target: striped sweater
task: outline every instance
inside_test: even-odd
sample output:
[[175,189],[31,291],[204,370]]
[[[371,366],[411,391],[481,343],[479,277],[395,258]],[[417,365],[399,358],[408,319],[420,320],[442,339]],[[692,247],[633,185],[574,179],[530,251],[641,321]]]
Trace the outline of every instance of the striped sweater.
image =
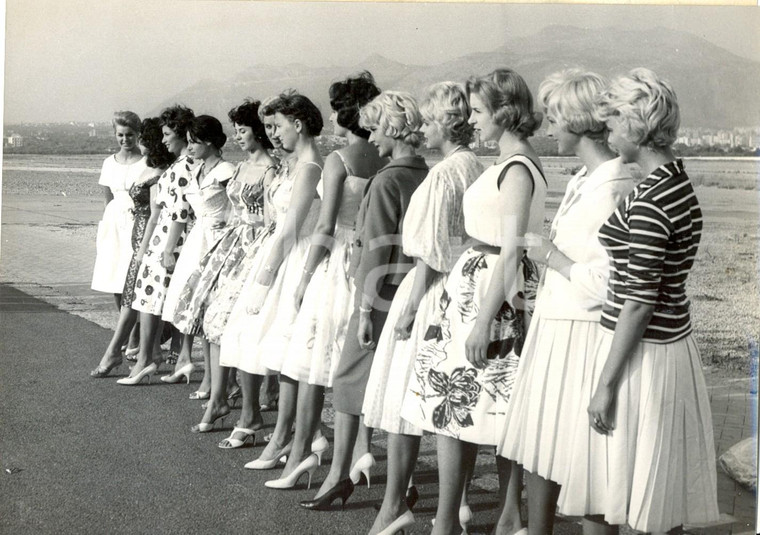
[[629,300],[654,305],[654,314],[643,336],[644,341],[659,343],[675,342],[691,333],[690,304],[685,292],[685,284],[697,251],[702,229],[702,215],[696,195],[680,159],[658,168],[639,184],[599,230],[599,239],[611,258],[609,286],[601,321],[602,327],[613,332],[625,300]]

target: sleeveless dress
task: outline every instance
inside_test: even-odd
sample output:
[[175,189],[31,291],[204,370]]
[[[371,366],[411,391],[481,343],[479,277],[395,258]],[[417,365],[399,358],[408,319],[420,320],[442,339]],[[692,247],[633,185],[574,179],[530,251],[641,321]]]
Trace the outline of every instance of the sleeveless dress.
[[[304,295],[301,307],[294,322],[287,354],[282,365],[281,373],[295,380],[322,386],[332,386],[332,378],[342,350],[349,319],[353,310],[353,285],[348,274],[356,219],[368,179],[356,176],[339,151],[335,151],[347,171],[339,207],[335,229],[329,252],[316,268]],[[317,185],[318,194],[323,198],[323,181]]]
[[139,266],[137,262],[136,255],[142,243],[148,221],[151,215],[150,196],[150,188],[157,183],[160,175],[157,175],[140,183],[133,184],[129,190],[129,194],[133,202],[133,207],[132,211],[134,220],[131,239],[131,243],[133,250],[133,254],[128,268],[126,280],[122,292],[122,307],[130,307],[134,299],[134,288],[137,277]]
[[516,278],[517,289],[521,294],[522,307],[516,310],[505,300],[492,323],[489,364],[485,369],[475,368],[466,358],[465,345],[488,289],[498,257],[495,251],[503,242],[499,202],[499,175],[510,165],[525,165],[531,174],[533,183],[527,232],[540,233],[543,225],[546,182],[537,166],[526,156],[516,155],[501,163],[488,168],[465,193],[463,201],[466,234],[491,247],[491,252],[484,252],[484,248],[470,248],[461,255],[450,274],[440,301],[440,322],[428,328],[424,342],[418,350],[400,415],[412,424],[425,430],[475,444],[496,445],[501,438],[505,414],[513,385],[526,328],[535,298],[538,280],[537,265],[524,256]]
[[96,256],[91,287],[93,290],[110,293],[122,293],[133,252],[131,237],[133,225],[133,216],[131,211],[133,204],[129,191],[132,185],[148,167],[144,157],[132,164],[127,165],[118,163],[114,154],[104,160],[98,184],[110,188],[113,198],[106,206],[101,220],[98,225],[96,243]]
[[241,161],[237,166],[233,175],[227,184],[226,191],[231,207],[230,216],[222,236],[201,261],[199,268],[188,281],[179,300],[172,323],[184,334],[197,334],[202,329],[207,340],[218,345],[232,307],[250,270],[251,264],[260,243],[258,236],[271,234],[274,229],[273,225],[264,228],[264,182],[266,174],[272,167],[267,167],[258,179],[250,184],[243,181],[242,174],[248,165]]
[[[131,307],[138,311],[160,316],[163,308],[166,295],[172,276],[161,264],[161,258],[166,246],[170,226],[172,222],[190,222],[194,216],[185,195],[191,179],[193,160],[186,156],[181,156],[162,174],[157,183],[156,203],[161,207],[161,212],[138,271],[138,276],[135,286],[135,297]],[[175,260],[179,257],[187,230],[183,230],[173,252]]]
[[186,191],[186,197],[196,217],[195,221],[187,236],[180,256],[175,267],[162,312],[162,320],[172,322],[185,286],[210,248],[222,236],[229,211],[229,200],[226,193],[226,185],[235,171],[235,165],[226,161],[220,161],[201,179],[202,173],[205,163],[198,166],[193,172],[193,177]]
[[435,165],[413,195],[404,218],[402,233],[404,254],[421,260],[436,271],[435,277],[420,301],[409,338],[401,341],[396,338],[395,326],[412,291],[416,270],[416,266],[407,274],[399,286],[390,308],[386,322],[375,351],[362,410],[365,425],[372,428],[379,428],[392,433],[421,436],[423,430],[400,418],[400,410],[417,352],[428,326],[434,322],[449,271],[464,249],[463,244],[466,240],[462,202],[464,193],[483,171],[483,166],[471,150],[459,150]]
[[571,180],[551,226],[550,238],[559,250],[574,262],[569,279],[548,267],[545,271],[517,373],[516,384],[508,410],[503,437],[496,451],[500,456],[519,462],[526,470],[563,485],[572,462],[569,446],[580,414],[586,415],[586,408],[581,399],[583,376],[590,365],[594,346],[601,332],[600,318],[609,276],[609,261],[607,253],[597,238],[598,230],[633,188],[634,181],[618,157],[604,163],[588,175],[585,167]]
[[[252,267],[230,314],[227,325],[221,338],[220,359],[221,366],[234,367],[251,374],[266,375],[271,373],[267,365],[275,366],[274,370],[279,371],[278,357],[266,354],[275,350],[281,357],[285,354],[287,339],[283,342],[296,315],[293,293],[300,279],[311,234],[318,218],[320,203],[317,198],[313,201],[294,244],[283,260],[268,290],[256,282],[260,270],[268,260],[271,251],[284,229],[284,224],[290,203],[298,165],[291,171],[278,175],[267,193],[275,228],[273,233],[267,235],[256,254]],[[266,294],[258,314],[249,313],[250,304],[259,302],[262,293]],[[264,345],[263,341],[272,329],[277,338]]]

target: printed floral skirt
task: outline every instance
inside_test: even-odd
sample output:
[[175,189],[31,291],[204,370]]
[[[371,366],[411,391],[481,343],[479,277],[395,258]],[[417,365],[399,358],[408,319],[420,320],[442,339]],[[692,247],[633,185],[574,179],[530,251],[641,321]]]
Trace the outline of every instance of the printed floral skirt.
[[427,431],[445,435],[464,441],[484,445],[497,445],[503,433],[504,418],[512,390],[522,346],[535,299],[538,280],[537,266],[524,256],[517,280],[523,307],[515,309],[505,301],[493,320],[488,351],[489,365],[483,369],[475,368],[465,357],[465,343],[473,327],[492,278],[498,255],[481,252],[471,248],[460,257],[449,276],[440,304],[440,319],[428,328],[424,342],[420,345],[401,411],[402,418]]

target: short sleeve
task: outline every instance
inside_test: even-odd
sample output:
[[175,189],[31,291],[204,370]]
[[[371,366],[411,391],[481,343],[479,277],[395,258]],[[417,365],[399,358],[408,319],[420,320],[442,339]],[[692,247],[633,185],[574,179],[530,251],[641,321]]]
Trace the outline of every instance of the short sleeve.
[[628,276],[623,294],[625,299],[652,305],[657,304],[667,245],[673,230],[672,224],[667,215],[658,205],[647,199],[637,199],[632,202],[628,210],[629,238]]
[[461,243],[461,238],[464,234],[464,222],[461,213],[461,197],[458,204],[456,192],[449,175],[439,169],[440,164],[432,169],[426,178],[413,194],[403,222],[402,238],[404,254],[411,257],[418,258],[437,272],[449,272],[452,266],[452,246]]
[[113,176],[111,163],[113,159],[113,156],[109,156],[109,157],[105,159],[102,165],[99,179],[98,184],[110,188],[112,185],[112,176]]

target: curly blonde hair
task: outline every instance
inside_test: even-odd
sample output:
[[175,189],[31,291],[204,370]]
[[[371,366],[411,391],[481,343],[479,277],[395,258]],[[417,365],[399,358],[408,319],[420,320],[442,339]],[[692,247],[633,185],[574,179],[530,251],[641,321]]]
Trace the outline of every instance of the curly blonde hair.
[[500,68],[484,76],[470,78],[465,85],[468,97],[474,93],[481,97],[488,110],[492,114],[494,122],[503,128],[518,135],[523,139],[532,136],[541,124],[544,115],[533,110],[533,99],[526,82],[519,74],[509,68]]
[[677,139],[680,122],[680,111],[676,95],[670,83],[659,77],[651,70],[644,68],[637,68],[615,79],[600,96],[598,102],[597,115],[600,120],[605,121],[612,117],[618,117],[627,128],[626,138],[635,144],[657,150],[668,149]]
[[444,137],[450,141],[459,145],[467,145],[472,141],[474,133],[474,127],[468,123],[471,111],[463,85],[447,81],[432,85],[427,90],[425,99],[420,107],[420,111],[424,121],[429,123],[434,122],[441,126]]
[[387,136],[399,140],[415,148],[419,147],[423,139],[420,129],[422,125],[422,118],[416,101],[409,93],[396,91],[384,91],[369,103],[361,108],[359,121],[360,127],[368,129],[375,127],[381,129]]
[[585,72],[578,69],[569,69],[549,75],[539,86],[538,101],[548,115],[561,127],[574,134],[587,137],[597,142],[605,142],[608,132],[605,122],[600,120],[596,115],[597,101],[600,95],[609,84],[608,80],[593,72]]

